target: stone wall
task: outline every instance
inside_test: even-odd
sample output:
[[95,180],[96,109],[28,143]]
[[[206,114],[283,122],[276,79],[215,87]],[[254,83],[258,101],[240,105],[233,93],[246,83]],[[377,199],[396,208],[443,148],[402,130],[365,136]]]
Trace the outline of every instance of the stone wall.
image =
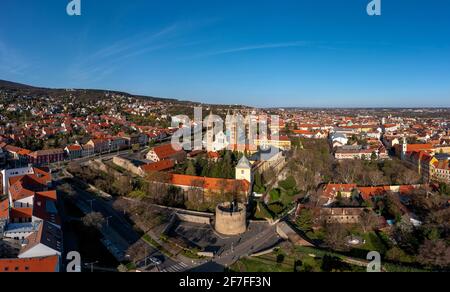
[[113,158],[112,162],[116,165],[136,175],[140,176],[144,176],[144,174],[142,170],[131,162],[130,160],[120,157],[117,156]]
[[208,226],[211,222],[211,218],[210,217],[187,214],[177,213],[177,216],[180,221],[188,222],[192,223],[203,224],[208,224]]

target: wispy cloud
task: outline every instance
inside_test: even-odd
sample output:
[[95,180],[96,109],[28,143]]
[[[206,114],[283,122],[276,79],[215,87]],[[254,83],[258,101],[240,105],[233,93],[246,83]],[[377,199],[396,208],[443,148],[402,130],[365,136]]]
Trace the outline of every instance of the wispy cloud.
[[241,52],[250,51],[260,50],[273,49],[281,48],[298,47],[304,47],[308,46],[312,44],[312,42],[304,41],[295,41],[291,42],[286,42],[270,43],[251,45],[244,46],[215,51],[198,54],[192,58],[197,58],[220,55],[237,53]]
[[110,45],[100,49],[91,56],[91,58],[96,60],[116,56],[127,52],[134,51],[141,51],[140,47],[141,48],[163,37],[176,33],[178,24],[173,24],[158,31],[152,34],[145,34],[141,33],[118,41]]
[[123,39],[118,40],[91,53],[80,57],[68,69],[68,73],[71,80],[75,82],[89,81],[92,82],[98,81],[114,72],[119,64],[130,58],[139,56],[151,52],[163,49],[168,47],[172,44],[171,40],[177,33],[179,26],[178,24],[173,24],[153,33],[139,33]]
[[19,55],[17,51],[10,47],[0,40],[0,71],[4,74],[23,75],[25,70],[29,67],[29,63],[26,62],[23,57]]
[[93,83],[104,78],[118,70],[119,66],[124,64],[129,60],[141,56],[149,56],[149,54],[166,49],[171,49],[192,46],[205,42],[204,40],[193,40],[190,38],[186,38],[186,34],[198,28],[212,24],[215,20],[206,19],[193,22],[177,22],[152,33],[145,32],[136,34],[116,41],[106,45],[93,52],[81,55],[68,67],[67,72],[70,79],[74,84],[87,81]]

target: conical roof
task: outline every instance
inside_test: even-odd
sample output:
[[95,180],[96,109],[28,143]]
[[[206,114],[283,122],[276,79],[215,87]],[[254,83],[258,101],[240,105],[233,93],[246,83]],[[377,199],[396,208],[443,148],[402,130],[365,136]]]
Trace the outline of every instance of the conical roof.
[[237,165],[236,168],[245,169],[245,168],[247,169],[251,169],[251,165],[246,156],[244,155],[240,160]]

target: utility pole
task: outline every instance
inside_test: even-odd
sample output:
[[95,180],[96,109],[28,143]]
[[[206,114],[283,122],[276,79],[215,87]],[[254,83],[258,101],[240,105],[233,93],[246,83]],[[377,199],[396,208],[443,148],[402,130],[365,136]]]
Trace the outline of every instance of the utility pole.
[[109,219],[110,219],[114,216],[109,216],[105,218],[106,220],[106,227],[109,228]]
[[145,258],[144,261],[145,259],[145,264],[144,264],[146,269],[147,265],[147,245],[145,245],[144,249],[145,247]]
[[85,263],[86,266],[90,266],[91,268],[91,273],[95,272],[94,271],[94,264],[96,264],[99,262],[97,261],[89,263]]
[[94,212],[93,205],[93,201],[94,203],[95,199],[92,199],[87,201],[90,202],[91,210],[91,212]]

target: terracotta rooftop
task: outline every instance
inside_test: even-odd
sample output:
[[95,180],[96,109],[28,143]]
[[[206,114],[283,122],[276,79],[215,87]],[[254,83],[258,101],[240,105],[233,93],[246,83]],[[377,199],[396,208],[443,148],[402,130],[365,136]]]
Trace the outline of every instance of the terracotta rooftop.
[[172,169],[175,165],[174,161],[169,159],[170,160],[162,160],[158,162],[148,164],[140,166],[140,167],[144,172],[148,172],[161,171]]
[[167,159],[176,154],[183,151],[184,150],[180,150],[178,151],[173,148],[171,144],[165,144],[167,145],[163,145],[155,147],[152,150],[159,158],[161,160]]
[[59,256],[51,256],[49,257],[34,258],[18,259],[20,258],[14,259],[0,259],[0,273],[5,272],[43,272],[41,273],[50,272],[57,272],[59,268],[58,269],[59,263]]
[[238,191],[239,192],[248,192],[250,185],[246,180],[222,179],[183,175],[173,174],[170,182],[174,185],[190,187],[201,187],[208,190],[219,191],[224,190],[230,192]]

